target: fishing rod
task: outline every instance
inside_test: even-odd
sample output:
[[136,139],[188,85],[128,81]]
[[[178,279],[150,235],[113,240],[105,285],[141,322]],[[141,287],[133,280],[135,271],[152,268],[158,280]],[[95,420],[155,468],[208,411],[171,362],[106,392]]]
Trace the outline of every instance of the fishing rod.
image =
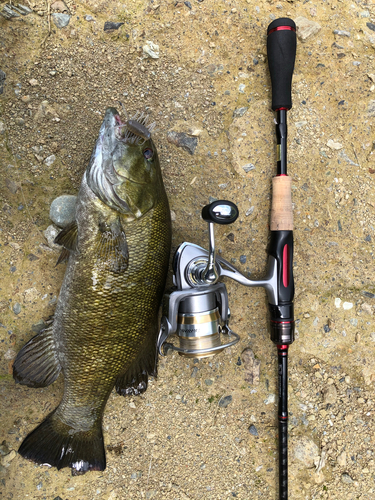
[[[234,203],[226,200],[218,200],[202,208],[202,219],[208,223],[209,251],[193,243],[184,242],[177,248],[172,263],[174,288],[163,296],[163,312],[157,346],[159,353],[164,356],[168,350],[174,350],[185,357],[206,357],[215,355],[239,341],[239,336],[229,328],[230,316],[227,291],[224,283],[217,281],[222,277],[228,277],[247,287],[264,287],[267,292],[271,322],[271,339],[278,347],[279,399],[279,438],[280,500],[286,500],[288,495],[287,400],[288,395],[287,376],[288,347],[294,340],[294,320],[293,307],[294,287],[292,263],[293,257],[293,219],[291,197],[291,180],[287,173],[287,134],[286,113],[291,107],[291,85],[296,49],[295,22],[284,18],[273,21],[268,28],[268,58],[272,83],[272,107],[277,113],[276,133],[277,139],[277,173],[272,182],[273,188],[271,214],[271,236],[268,254],[268,269],[264,279],[252,280],[242,274],[230,263],[220,256],[216,256],[214,233],[214,224],[233,224],[238,216],[238,209]],[[179,338],[179,346],[167,341],[173,334]]]
[[274,257],[278,264],[278,295],[276,304],[269,304],[271,332],[271,340],[277,345],[278,355],[278,382],[279,390],[278,413],[279,435],[279,499],[284,500],[288,498],[288,376],[288,349],[294,340],[294,309],[293,305],[294,291],[293,266],[293,219],[291,193],[291,179],[287,174],[287,111],[292,108],[291,87],[296,51],[296,25],[291,19],[285,18],[275,19],[268,27],[267,34],[267,44],[268,62],[272,85],[272,108],[276,113],[277,163],[277,174],[272,181],[271,236],[269,248],[269,255]]

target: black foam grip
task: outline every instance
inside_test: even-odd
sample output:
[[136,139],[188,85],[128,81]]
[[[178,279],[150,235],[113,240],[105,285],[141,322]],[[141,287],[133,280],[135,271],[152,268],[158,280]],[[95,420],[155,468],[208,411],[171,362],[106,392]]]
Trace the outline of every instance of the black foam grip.
[[288,426],[287,422],[279,422],[279,500],[288,500]]
[[267,33],[267,45],[268,61],[272,85],[272,109],[275,110],[282,108],[290,109],[292,107],[291,90],[292,79],[296,53],[296,26],[293,20],[286,18],[281,18],[274,21],[269,25]]

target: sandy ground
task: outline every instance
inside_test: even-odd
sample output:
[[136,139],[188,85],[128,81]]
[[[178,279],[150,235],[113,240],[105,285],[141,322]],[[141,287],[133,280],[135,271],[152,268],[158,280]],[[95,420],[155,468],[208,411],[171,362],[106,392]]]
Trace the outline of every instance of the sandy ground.
[[[240,217],[232,226],[216,228],[217,248],[243,272],[260,278],[265,272],[269,231],[271,180],[276,168],[275,138],[266,48],[266,28],[277,17],[299,18],[298,44],[293,86],[293,107],[289,113],[289,170],[293,183],[297,336],[290,350],[289,408],[290,412],[290,499],[373,499],[375,494],[374,430],[375,336],[374,236],[375,110],[375,10],[372,1],[213,1],[131,0],[124,2],[93,0],[55,4],[51,13],[66,9],[69,25],[58,29],[52,19],[49,37],[48,3],[26,2],[34,12],[8,20],[0,18],[0,68],[6,75],[0,101],[0,354],[1,430],[0,498],[9,499],[82,500],[144,499],[277,499],[276,349],[269,339],[265,290],[247,289],[227,280],[233,328],[242,338],[236,346],[210,359],[194,360],[171,354],[160,360],[159,375],[142,397],[126,399],[113,394],[108,401],[104,418],[107,470],[73,478],[69,471],[37,466],[15,454],[21,441],[60,401],[62,380],[43,390],[16,386],[11,375],[12,362],[19,349],[53,313],[65,266],[54,267],[58,252],[50,248],[42,232],[50,225],[49,205],[60,194],[76,194],[91,153],[105,109],[121,100],[129,112],[147,109],[158,125],[155,137],[173,217],[173,250],[184,240],[208,247],[208,232],[199,212],[211,197],[229,199],[239,205]],[[198,132],[198,147],[193,155],[167,141],[168,131],[188,132],[194,127]],[[241,354],[249,347],[260,362],[259,383],[249,384]],[[142,48],[149,40],[159,45],[159,59],[145,57]],[[109,33],[103,30],[105,21],[124,22],[119,29]],[[251,163],[255,167],[246,172],[243,167]]]

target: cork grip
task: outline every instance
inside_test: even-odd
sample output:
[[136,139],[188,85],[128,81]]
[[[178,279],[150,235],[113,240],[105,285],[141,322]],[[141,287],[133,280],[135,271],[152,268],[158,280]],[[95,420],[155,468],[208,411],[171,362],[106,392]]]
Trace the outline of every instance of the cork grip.
[[293,218],[291,194],[291,178],[287,176],[278,176],[273,178],[272,182],[273,190],[272,197],[271,220],[271,231],[293,230]]

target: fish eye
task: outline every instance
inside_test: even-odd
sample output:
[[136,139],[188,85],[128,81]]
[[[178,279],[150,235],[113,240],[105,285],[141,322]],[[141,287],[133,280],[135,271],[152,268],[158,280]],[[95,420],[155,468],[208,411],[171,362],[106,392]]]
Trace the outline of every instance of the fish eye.
[[144,150],[143,154],[145,159],[147,160],[151,160],[153,158],[154,152],[152,149],[148,148]]

